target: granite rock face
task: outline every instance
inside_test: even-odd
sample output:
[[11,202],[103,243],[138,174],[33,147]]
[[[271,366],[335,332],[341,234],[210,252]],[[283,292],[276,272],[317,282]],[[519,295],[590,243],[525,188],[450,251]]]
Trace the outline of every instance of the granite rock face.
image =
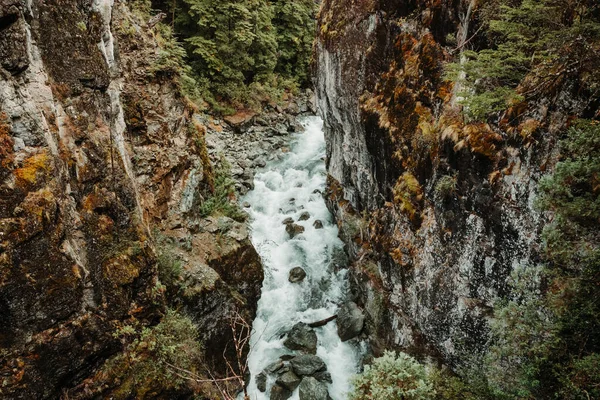
[[[381,0],[357,2],[346,0],[324,0],[319,18],[320,33],[317,43],[316,87],[319,109],[324,121],[327,145],[329,180],[328,200],[352,259],[351,278],[358,304],[365,309],[365,326],[376,354],[389,347],[433,357],[455,367],[486,348],[489,321],[495,302],[509,294],[507,279],[515,267],[535,267],[539,258],[540,232],[545,220],[534,207],[538,180],[556,164],[555,149],[557,134],[565,126],[569,115],[581,115],[586,106],[572,86],[564,84],[556,97],[518,111],[513,120],[491,124],[471,124],[461,119],[453,84],[443,79],[444,66],[479,27],[473,12],[476,2]],[[526,125],[537,126],[533,133]]]

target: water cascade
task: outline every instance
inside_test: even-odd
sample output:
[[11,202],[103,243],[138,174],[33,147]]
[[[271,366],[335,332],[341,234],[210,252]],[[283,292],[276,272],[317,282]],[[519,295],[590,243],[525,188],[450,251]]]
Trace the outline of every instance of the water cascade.
[[[321,194],[325,190],[326,172],[324,163],[325,147],[321,119],[309,116],[304,122],[305,132],[295,138],[283,159],[272,163],[256,175],[254,189],[243,199],[250,204],[249,211],[252,221],[252,240],[263,260],[265,272],[262,294],[253,328],[249,366],[252,377],[248,388],[251,400],[269,399],[269,393],[275,379],[269,376],[266,392],[257,390],[256,376],[283,356],[295,353],[284,346],[285,336],[297,322],[310,323],[324,319],[336,314],[340,304],[347,300],[348,286],[344,264],[343,244],[338,237],[338,230]],[[315,329],[318,340],[316,355],[325,362],[333,382],[327,386],[332,400],[346,399],[350,387],[349,380],[358,370],[362,347],[354,340],[342,343],[338,336],[336,322],[331,322]],[[306,277],[301,283],[290,283],[289,274],[294,267],[300,267],[306,271]],[[305,231],[293,237],[283,221],[290,218]],[[297,388],[290,399],[299,399]]]

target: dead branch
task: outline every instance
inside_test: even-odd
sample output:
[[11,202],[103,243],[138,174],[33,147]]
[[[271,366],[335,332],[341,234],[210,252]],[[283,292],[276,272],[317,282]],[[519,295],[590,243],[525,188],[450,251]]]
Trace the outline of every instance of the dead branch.
[[323,326],[337,318],[337,315],[334,315],[330,317],[325,319],[308,324],[309,327],[314,328]]

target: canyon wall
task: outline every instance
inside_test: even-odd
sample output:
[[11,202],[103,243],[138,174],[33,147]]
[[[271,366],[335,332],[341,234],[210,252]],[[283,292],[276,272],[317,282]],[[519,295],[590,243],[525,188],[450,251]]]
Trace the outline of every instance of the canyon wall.
[[455,367],[463,366],[485,351],[494,304],[509,295],[509,276],[517,268],[536,268],[540,261],[541,230],[547,218],[535,208],[537,181],[555,165],[557,136],[570,117],[585,115],[587,106],[572,83],[560,83],[551,97],[544,97],[534,104],[524,103],[510,108],[492,123],[470,123],[463,118],[457,96],[461,89],[443,75],[448,62],[459,59],[462,49],[486,46],[476,1],[376,0],[324,0],[320,14],[316,61],[316,86],[319,108],[325,122],[328,157],[330,206],[337,217],[342,236],[353,259],[351,270],[355,295],[369,317],[368,335],[376,355],[384,349],[401,349],[423,358],[430,358]]
[[194,211],[209,194],[214,177],[204,138],[212,118],[198,115],[198,109],[182,95],[175,72],[162,68],[165,50],[159,46],[166,40],[146,14],[132,11],[126,3],[108,0],[38,1],[1,0],[0,4],[0,165],[0,398],[55,398],[80,384],[72,398],[86,398],[109,393],[119,384],[118,379],[95,385],[94,378],[105,361],[122,349],[116,331],[134,322],[142,327],[157,325],[166,310],[168,289],[158,281],[157,258],[165,247],[184,267],[176,285],[183,294],[168,305],[186,309],[199,326],[208,365],[223,364],[222,353],[227,344],[228,318],[237,309],[249,319],[253,318],[262,280],[261,262],[248,237],[245,225],[223,217],[205,220]]

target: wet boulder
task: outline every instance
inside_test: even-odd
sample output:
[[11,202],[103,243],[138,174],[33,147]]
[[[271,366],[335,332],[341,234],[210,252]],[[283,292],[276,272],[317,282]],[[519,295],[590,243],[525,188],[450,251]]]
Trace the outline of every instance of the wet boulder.
[[294,223],[294,219],[291,217],[289,217],[282,221],[283,226],[284,225],[294,224],[292,223]]
[[317,220],[313,223],[313,227],[316,229],[323,229],[323,224],[321,220]]
[[[297,350],[312,354],[316,354],[317,344],[317,336],[313,329],[306,324],[301,322],[295,325],[288,334],[288,336],[284,343],[286,347],[292,350]],[[292,368],[293,366],[294,360],[292,360]]]
[[309,376],[322,371],[326,371],[326,365],[322,359],[314,355],[308,354],[303,354],[305,355],[300,355],[291,360],[290,363],[293,370],[297,375],[302,376]]
[[316,379],[321,382],[328,383],[333,383],[333,381],[331,375],[328,371],[321,371],[316,373],[312,376]]
[[277,384],[275,384],[271,389],[270,396],[270,400],[285,400],[289,399],[292,395],[292,391],[289,390]]
[[289,276],[289,281],[292,283],[299,283],[303,281],[306,277],[307,275],[305,271],[305,270],[300,267],[295,267],[290,271]]
[[279,360],[271,364],[265,368],[264,372],[269,373],[275,373],[281,370],[285,366],[283,362],[284,361]]
[[327,387],[325,384],[312,377],[305,377],[299,386],[299,396],[300,400],[328,400],[329,398]]
[[297,388],[301,381],[301,380],[293,371],[288,371],[279,376],[276,382],[276,384],[293,392]]
[[292,239],[301,234],[304,233],[305,229],[304,227],[296,224],[291,223],[293,224],[287,224],[286,229],[286,231],[291,239]]
[[265,371],[264,371],[257,375],[255,379],[256,385],[259,391],[264,393],[266,390],[267,379],[267,375]]
[[310,213],[305,211],[305,212],[302,213],[299,218],[299,221],[306,221],[310,219]]
[[359,335],[363,329],[364,323],[364,314],[354,302],[347,302],[343,304],[338,313],[337,323],[338,327],[338,335],[342,341],[347,341]]

